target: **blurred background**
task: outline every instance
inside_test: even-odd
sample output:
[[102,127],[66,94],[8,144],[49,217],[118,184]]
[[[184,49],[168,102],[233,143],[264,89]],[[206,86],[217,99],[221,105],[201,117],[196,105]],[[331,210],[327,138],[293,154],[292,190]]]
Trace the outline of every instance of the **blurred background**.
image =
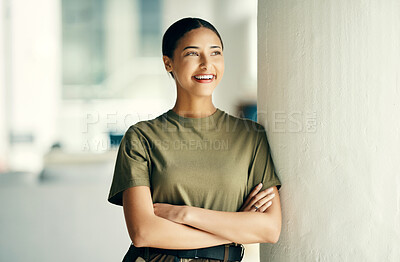
[[163,68],[161,50],[161,39],[166,28],[178,19],[189,16],[202,18],[211,22],[219,31],[224,42],[225,74],[213,97],[214,105],[231,114],[256,120],[257,82],[257,1],[223,0],[184,1],[172,0],[0,0],[0,261],[121,261],[130,244],[121,207],[113,205],[107,202],[119,140],[126,130],[137,121],[154,118],[173,107],[176,97],[175,84]]

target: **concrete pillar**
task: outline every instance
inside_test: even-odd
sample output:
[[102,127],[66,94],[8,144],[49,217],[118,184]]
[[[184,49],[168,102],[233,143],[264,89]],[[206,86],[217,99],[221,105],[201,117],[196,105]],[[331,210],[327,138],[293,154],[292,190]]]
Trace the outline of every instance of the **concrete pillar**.
[[277,245],[263,244],[261,248],[261,261],[400,261],[400,255],[400,120],[400,2],[396,0],[373,1],[367,0],[314,1],[260,0],[258,8],[258,120],[266,126],[274,162],[283,184],[280,192],[283,212],[283,221],[281,237]]

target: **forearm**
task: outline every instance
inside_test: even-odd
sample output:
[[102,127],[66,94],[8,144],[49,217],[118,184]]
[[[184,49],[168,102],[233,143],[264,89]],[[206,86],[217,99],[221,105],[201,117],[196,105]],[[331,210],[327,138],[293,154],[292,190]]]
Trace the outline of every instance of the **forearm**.
[[230,243],[233,242],[214,234],[185,225],[176,223],[160,217],[152,216],[145,223],[141,224],[138,235],[139,236],[134,246],[143,246],[170,249],[193,249]]
[[184,224],[209,232],[236,243],[248,244],[253,243],[263,243],[267,242],[271,243],[275,243],[279,237],[280,229],[280,220],[268,213],[250,212],[227,212],[210,210],[201,208],[188,206],[184,212],[183,223]]

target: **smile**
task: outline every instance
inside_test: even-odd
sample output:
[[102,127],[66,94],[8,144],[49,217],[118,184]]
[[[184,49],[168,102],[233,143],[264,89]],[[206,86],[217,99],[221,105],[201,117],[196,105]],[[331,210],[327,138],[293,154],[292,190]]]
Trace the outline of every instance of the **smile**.
[[204,74],[200,75],[197,75],[193,77],[197,82],[204,83],[208,83],[212,81],[215,77],[214,75],[210,74]]
[[215,76],[213,75],[198,75],[194,76],[196,79],[200,80],[204,79],[208,79],[208,80],[213,78]]

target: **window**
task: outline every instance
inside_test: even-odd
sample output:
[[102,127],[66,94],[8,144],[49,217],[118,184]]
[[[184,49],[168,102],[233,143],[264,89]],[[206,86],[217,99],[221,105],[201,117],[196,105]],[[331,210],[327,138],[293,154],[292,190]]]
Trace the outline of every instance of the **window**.
[[[166,72],[162,69],[161,51],[161,40],[162,36],[161,27],[161,5],[160,0],[115,1],[111,0],[62,0],[62,63],[63,99],[129,98],[135,96],[148,96],[152,93],[158,94],[158,86],[162,82],[160,77]],[[134,90],[140,87],[142,92]],[[145,92],[142,87],[146,86]]]

